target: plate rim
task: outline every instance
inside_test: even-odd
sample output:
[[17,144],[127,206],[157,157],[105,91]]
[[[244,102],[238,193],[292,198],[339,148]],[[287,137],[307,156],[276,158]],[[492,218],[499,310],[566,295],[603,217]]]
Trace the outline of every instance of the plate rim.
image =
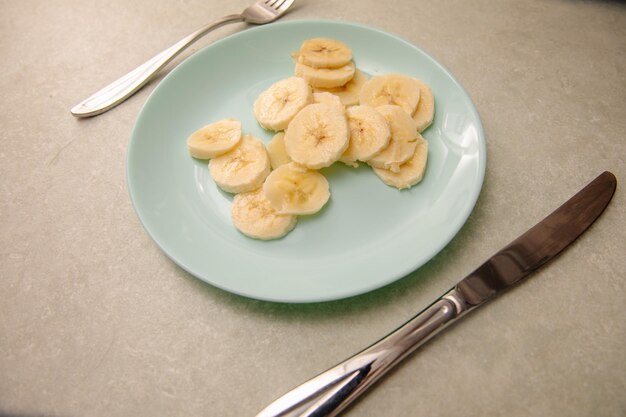
[[[475,207],[483,188],[487,161],[486,140],[481,118],[474,102],[464,87],[448,69],[430,54],[418,46],[393,33],[367,25],[348,21],[325,19],[295,19],[259,26],[254,26],[227,36],[211,43],[192,53],[168,73],[163,78],[151,92],[142,106],[136,119],[128,142],[125,168],[127,188],[135,214],[149,237],[165,255],[179,267],[199,280],[229,293],[251,299],[278,303],[297,304],[317,303],[341,300],[365,294],[396,282],[422,267],[443,250],[458,234],[468,220]],[[393,274],[389,274],[385,280],[380,280],[361,287],[357,290],[345,290],[334,292],[332,296],[292,296],[288,298],[282,297],[261,296],[244,290],[231,288],[205,278],[204,274],[189,267],[174,254],[166,250],[147,225],[136,200],[131,171],[131,157],[137,142],[135,138],[146,114],[146,108],[151,104],[161,87],[195,56],[221,43],[243,36],[249,36],[249,32],[269,30],[277,26],[296,26],[302,24],[329,24],[373,32],[378,35],[390,38],[422,53],[452,81],[468,102],[475,121],[478,143],[478,153],[477,180],[463,212],[458,223],[429,252],[427,256],[415,256],[416,261]]]

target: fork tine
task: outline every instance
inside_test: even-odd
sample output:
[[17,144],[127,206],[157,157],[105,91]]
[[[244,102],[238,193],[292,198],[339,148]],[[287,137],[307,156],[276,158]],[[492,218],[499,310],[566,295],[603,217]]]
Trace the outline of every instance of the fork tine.
[[278,7],[278,11],[282,12],[286,10],[293,4],[295,0],[281,0],[282,2],[282,4]]
[[284,4],[284,0],[278,0],[274,2],[272,7],[275,9],[279,9],[279,8],[282,4],[283,2]]
[[267,0],[265,3],[267,6],[273,8],[275,3],[279,0]]

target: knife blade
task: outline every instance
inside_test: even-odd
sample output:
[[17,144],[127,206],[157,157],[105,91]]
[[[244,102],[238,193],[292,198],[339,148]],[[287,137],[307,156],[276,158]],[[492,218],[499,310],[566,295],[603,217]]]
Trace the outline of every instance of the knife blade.
[[543,220],[496,253],[432,304],[387,336],[360,352],[283,395],[260,412],[257,417],[282,417],[289,416],[312,417],[332,417],[337,415],[384,374],[416,349],[452,323],[504,291],[520,283],[527,276],[555,257],[587,230],[602,213],[609,203],[616,189],[617,181],[612,173],[605,171]]

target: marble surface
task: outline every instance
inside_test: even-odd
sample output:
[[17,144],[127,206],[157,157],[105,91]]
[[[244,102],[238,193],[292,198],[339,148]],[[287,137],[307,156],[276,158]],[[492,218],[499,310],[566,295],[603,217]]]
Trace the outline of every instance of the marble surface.
[[[276,304],[241,298],[204,284],[174,265],[147,236],[131,207],[124,173],[128,141],[136,117],[158,79],[118,108],[94,118],[79,121],[69,114],[69,107],[207,21],[242,9],[248,1],[210,1],[34,0],[26,2],[0,1],[0,275],[0,416],[252,416],[278,395],[382,337],[424,307],[489,256],[540,219],[605,169],[613,172],[621,182],[626,175],[626,5],[616,1],[458,1],[300,0],[286,19],[323,18],[364,23],[395,34],[423,48],[454,73],[476,103],[487,137],[488,161],[483,191],[467,224],[442,252],[420,270],[385,288],[347,300],[307,305]],[[599,221],[567,251],[523,285],[477,311],[423,347],[345,412],[345,416],[626,416],[626,324],[623,307],[626,284],[626,198],[620,184],[613,201]],[[237,23],[214,32],[174,62],[178,63],[205,45],[246,27]]]

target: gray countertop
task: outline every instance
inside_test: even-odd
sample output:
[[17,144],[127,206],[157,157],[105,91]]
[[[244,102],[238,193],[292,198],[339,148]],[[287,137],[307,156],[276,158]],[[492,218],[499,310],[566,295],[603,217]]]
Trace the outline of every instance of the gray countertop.
[[[125,178],[126,151],[135,119],[158,79],[113,111],[82,121],[71,117],[68,108],[202,24],[243,8],[248,1],[42,1],[0,2],[0,191],[0,415],[41,416],[251,416],[280,394],[370,344],[407,320],[493,253],[543,217],[604,170],[612,171],[621,182],[626,178],[626,6],[618,1],[412,1],[300,0],[288,20],[318,18],[358,22],[393,33],[424,49],[452,71],[473,99],[484,124],[488,155],[484,186],[476,206],[466,225],[445,249],[418,271],[382,289],[346,300],[302,305],[267,303],[229,294],[197,280],[170,261],[147,236],[131,206]],[[600,220],[561,256],[526,283],[474,313],[420,349],[344,414],[348,416],[626,416],[626,322],[623,308],[626,289],[626,196],[618,183],[617,195]],[[214,32],[176,59],[176,64],[213,41],[246,27],[237,23]]]

